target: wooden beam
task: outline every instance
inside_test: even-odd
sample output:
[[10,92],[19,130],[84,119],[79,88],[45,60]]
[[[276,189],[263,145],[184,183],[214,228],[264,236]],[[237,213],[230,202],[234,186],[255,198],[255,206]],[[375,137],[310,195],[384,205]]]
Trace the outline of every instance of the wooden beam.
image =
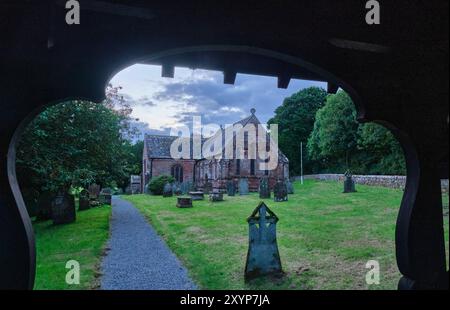
[[232,71],[224,71],[224,84],[227,84],[234,85],[236,78],[237,73]]
[[173,78],[174,76],[174,71],[175,67],[171,64],[163,64],[162,67],[161,76],[164,77],[169,78]]
[[338,86],[330,82],[328,82],[327,85],[327,92],[330,94],[335,94],[339,88]]
[[282,75],[278,76],[278,88],[286,89],[289,85],[291,78],[291,76],[289,75]]

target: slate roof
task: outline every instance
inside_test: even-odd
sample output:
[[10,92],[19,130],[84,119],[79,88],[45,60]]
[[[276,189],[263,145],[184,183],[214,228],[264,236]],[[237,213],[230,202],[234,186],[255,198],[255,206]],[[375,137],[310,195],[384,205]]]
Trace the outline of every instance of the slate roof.
[[[170,148],[172,143],[178,138],[177,136],[157,135],[145,135],[145,143],[147,150],[148,158],[155,158],[168,159],[172,158],[170,154]],[[246,124],[252,123],[256,125],[261,123],[255,115],[255,110],[252,108],[251,115],[243,119],[238,121],[233,124],[241,124],[244,128]],[[288,162],[287,157],[279,149],[279,158],[281,161]],[[191,148],[191,159],[193,154],[193,143],[192,139],[185,137],[190,140]],[[206,140],[210,139],[214,139],[216,135],[213,135],[212,137],[205,139],[204,137],[202,140],[202,145]],[[223,127],[221,130],[223,131]]]
[[174,136],[154,135],[145,135],[145,142],[147,150],[148,158],[171,158],[170,153],[170,146],[178,137]]

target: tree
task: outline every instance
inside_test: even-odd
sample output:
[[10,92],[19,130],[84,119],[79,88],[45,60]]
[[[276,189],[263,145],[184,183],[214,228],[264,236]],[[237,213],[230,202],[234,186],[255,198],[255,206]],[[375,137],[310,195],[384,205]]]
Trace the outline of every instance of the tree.
[[308,140],[308,154],[313,158],[322,162],[319,172],[343,172],[350,168],[354,173],[368,174],[405,174],[405,163],[403,153],[398,142],[389,130],[382,126],[374,123],[359,124],[356,119],[356,111],[350,97],[343,91],[339,91],[337,94],[328,96],[325,106],[317,112],[314,128]]
[[406,173],[406,169],[404,155],[400,145],[391,132],[383,126],[373,123],[362,124],[359,128],[357,145],[361,153],[365,154],[362,160],[362,165],[364,166],[364,170],[372,174],[390,174],[403,175]]
[[308,141],[308,153],[311,158],[322,161],[327,166],[342,166],[343,162],[346,170],[350,168],[352,157],[357,150],[358,123],[356,119],[356,111],[352,101],[348,94],[343,91],[339,91],[338,93],[327,97],[326,104],[322,108],[317,111],[314,128]]
[[62,103],[48,108],[36,117],[26,128],[17,148],[17,175],[22,189],[34,195],[47,191],[54,193],[59,190],[67,190],[71,187],[86,187],[92,183],[97,183],[103,186],[112,186],[128,182],[130,173],[140,173],[140,166],[136,163],[141,160],[137,153],[140,146],[133,145],[127,138],[133,135],[129,125],[131,109],[118,107],[113,109],[107,102],[98,104],[85,101],[75,100]]
[[[300,145],[301,141],[305,145],[314,125],[315,117],[317,110],[322,107],[326,99],[327,95],[326,91],[321,88],[315,87],[310,87],[302,90],[283,100],[283,104],[275,110],[275,116],[267,122],[270,124],[278,124],[279,128],[279,149],[290,159],[290,169],[292,174],[300,174]],[[310,172],[311,161],[307,156],[304,160],[306,172]]]

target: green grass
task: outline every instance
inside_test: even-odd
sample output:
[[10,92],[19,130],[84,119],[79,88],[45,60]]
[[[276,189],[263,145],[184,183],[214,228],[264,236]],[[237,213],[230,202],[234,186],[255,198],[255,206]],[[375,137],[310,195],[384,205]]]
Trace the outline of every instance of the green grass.
[[[357,186],[358,193],[342,194],[342,183],[326,182],[306,181],[304,185],[295,184],[295,194],[289,196],[289,201],[277,203],[266,199],[266,203],[280,218],[277,227],[278,245],[285,276],[281,279],[261,279],[248,283],[244,282],[243,275],[248,245],[248,225],[246,220],[260,200],[257,193],[246,196],[225,197],[225,202],[194,201],[194,208],[180,209],[175,207],[176,197],[164,198],[160,196],[136,195],[123,197],[133,203],[149,220],[175,253],[183,262],[196,282],[204,289],[396,289],[400,275],[395,261],[394,234],[396,219],[403,191],[378,187]],[[364,265],[370,259],[379,260],[381,273],[379,285],[367,285],[365,281],[367,270]],[[448,244],[448,215],[445,219],[446,240]]]
[[[76,222],[70,224],[54,226],[51,221],[37,222],[33,224],[36,239],[37,255],[37,267],[35,283],[34,289],[89,289],[96,288],[98,284],[98,269],[104,248],[106,242],[109,236],[109,222],[111,211],[110,206],[103,206],[80,212],[77,212],[77,217]],[[70,260],[77,260],[80,264],[80,285],[68,285],[65,281],[66,274],[69,270],[65,268],[66,264]]]

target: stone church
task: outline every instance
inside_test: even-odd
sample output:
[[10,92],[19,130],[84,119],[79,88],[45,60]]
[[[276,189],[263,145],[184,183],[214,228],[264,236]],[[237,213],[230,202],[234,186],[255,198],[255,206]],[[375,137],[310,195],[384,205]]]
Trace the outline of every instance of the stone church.
[[[221,189],[225,189],[228,180],[235,180],[236,182],[241,178],[248,178],[250,191],[257,191],[260,177],[268,177],[270,186],[273,186],[278,179],[284,179],[289,178],[289,162],[287,158],[281,151],[277,150],[278,156],[274,169],[259,170],[261,162],[266,162],[269,160],[261,160],[257,155],[255,159],[249,159],[248,153],[253,147],[258,148],[253,143],[258,143],[258,135],[262,135],[269,137],[267,131],[260,126],[261,124],[255,114],[255,109],[252,109],[249,116],[233,124],[242,125],[243,128],[247,128],[249,124],[256,128],[256,139],[248,139],[248,133],[244,133],[243,151],[246,157],[240,159],[234,158],[229,160],[225,155],[218,159],[211,156],[193,159],[192,152],[192,139],[187,138],[191,146],[190,150],[191,154],[190,158],[174,159],[170,152],[171,146],[179,137],[174,136],[156,135],[145,135],[144,140],[144,144],[142,166],[142,190],[144,193],[147,183],[154,177],[162,175],[170,175],[174,177],[177,182],[192,182],[197,188],[201,189],[206,182],[210,182],[214,188]],[[225,135],[225,129],[222,127],[217,133],[209,138],[204,138],[201,140],[202,148],[206,143],[213,144],[212,140],[218,137],[222,139]],[[232,154],[237,154],[236,134],[234,134],[233,139],[228,142],[222,141],[225,147],[221,148],[220,152],[225,152],[227,145],[232,148]]]

